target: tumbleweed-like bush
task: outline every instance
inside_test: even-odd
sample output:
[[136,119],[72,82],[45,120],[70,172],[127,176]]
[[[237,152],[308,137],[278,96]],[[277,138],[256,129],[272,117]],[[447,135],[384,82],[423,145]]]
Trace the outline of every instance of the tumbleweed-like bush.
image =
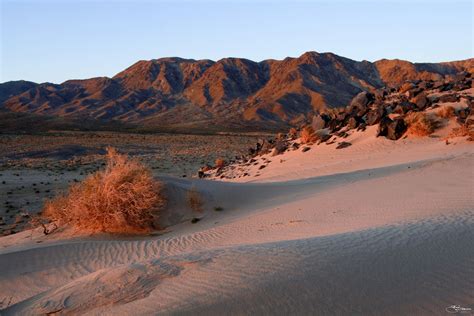
[[474,126],[466,124],[463,124],[453,129],[448,136],[448,138],[462,137],[469,136],[468,140],[470,141],[474,141]]
[[418,112],[410,112],[405,118],[408,128],[407,133],[416,136],[427,136],[431,134],[435,131],[439,124],[436,120],[429,116],[424,113]]
[[439,117],[444,118],[450,118],[455,116],[455,110],[453,106],[444,106],[440,108],[436,113]]
[[219,158],[215,160],[215,165],[217,168],[221,168],[225,166],[226,163],[224,159],[223,158]]
[[317,136],[313,128],[312,127],[308,125],[309,126],[305,126],[301,131],[300,135],[301,143],[307,144],[308,143],[313,143],[317,141]]
[[67,193],[56,197],[46,202],[43,211],[43,216],[59,225],[70,225],[82,231],[90,232],[127,233],[132,234],[149,232],[157,228],[157,220],[160,212],[164,207],[166,200],[164,196],[162,183],[154,179],[150,170],[138,161],[118,153],[113,148],[108,148],[106,158],[107,162],[106,168],[91,175],[79,183],[72,185]]

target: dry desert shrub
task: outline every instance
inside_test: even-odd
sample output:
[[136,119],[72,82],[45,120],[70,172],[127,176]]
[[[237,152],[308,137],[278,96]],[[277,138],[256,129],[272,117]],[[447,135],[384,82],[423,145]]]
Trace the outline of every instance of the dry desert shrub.
[[186,197],[186,199],[188,204],[194,212],[201,213],[203,212],[203,207],[204,203],[203,199],[201,195],[196,189],[197,188],[193,187],[187,192]]
[[225,166],[225,160],[221,158],[219,158],[215,160],[215,165],[217,168],[221,168]]
[[159,213],[164,207],[166,200],[163,193],[163,185],[158,181],[154,180],[151,171],[140,162],[118,153],[113,148],[107,148],[107,164],[105,170],[99,171],[89,176],[81,182],[71,186],[66,194],[56,197],[45,204],[43,211],[44,217],[61,225],[70,225],[82,231],[87,232],[130,233],[132,234],[149,232],[157,228],[157,220]]
[[450,118],[455,116],[455,110],[453,106],[443,106],[436,112],[437,116],[441,117],[442,118]]
[[408,128],[407,132],[412,135],[417,136],[427,136],[433,133],[438,126],[438,122],[424,113],[418,112],[410,112],[405,118]]
[[300,134],[301,142],[305,144],[310,143],[314,143],[316,140],[317,142],[317,136],[314,130],[311,126],[308,125],[302,129]]
[[474,128],[473,128],[467,124],[462,124],[460,127],[454,128],[448,136],[448,138],[461,137],[469,136],[468,140],[473,141],[474,141]]

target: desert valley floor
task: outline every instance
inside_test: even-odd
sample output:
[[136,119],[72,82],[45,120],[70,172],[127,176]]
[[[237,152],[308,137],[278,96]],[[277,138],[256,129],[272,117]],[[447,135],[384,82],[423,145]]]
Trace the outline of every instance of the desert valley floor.
[[[266,164],[266,168],[250,167],[247,171],[251,176],[223,181],[162,176],[171,202],[162,217],[167,229],[146,237],[77,236],[67,231],[45,236],[40,229],[24,231],[0,238],[0,307],[3,315],[72,314],[106,315],[203,314],[250,314],[385,315],[444,315],[449,305],[467,306],[474,303],[474,146],[463,137],[442,141],[442,130],[427,138],[410,137],[394,141],[375,137],[377,127],[373,126],[364,131],[354,131],[347,139],[353,146],[336,150],[336,144],[313,146],[310,151],[293,150],[274,157],[267,155],[259,158]],[[194,185],[205,198],[205,211],[197,223],[190,223],[191,211],[184,201],[185,191]]]

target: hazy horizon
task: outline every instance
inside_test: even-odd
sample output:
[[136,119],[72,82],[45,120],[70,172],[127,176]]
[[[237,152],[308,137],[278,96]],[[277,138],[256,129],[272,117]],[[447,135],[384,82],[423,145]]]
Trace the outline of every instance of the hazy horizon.
[[82,79],[100,76],[110,77],[138,61],[168,57],[217,60],[228,57],[238,57],[257,61],[299,56],[307,51],[330,52],[355,60],[403,59],[413,62],[439,62],[468,59],[473,57],[472,24],[472,3],[468,1],[421,1],[409,2],[400,0],[382,3],[371,1],[358,2],[338,1],[329,3],[320,1],[288,3],[284,1],[260,1],[256,3],[231,1],[221,3],[204,1],[189,2],[179,1],[175,3],[159,1],[120,2],[112,1],[19,1],[1,0],[1,61],[0,82],[19,80],[60,83],[69,79]]

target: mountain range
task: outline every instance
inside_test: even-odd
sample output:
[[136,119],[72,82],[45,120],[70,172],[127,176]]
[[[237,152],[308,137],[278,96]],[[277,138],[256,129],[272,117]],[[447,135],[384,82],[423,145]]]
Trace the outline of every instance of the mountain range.
[[370,91],[383,87],[396,87],[408,80],[441,80],[462,71],[474,73],[474,59],[439,63],[413,63],[401,60],[356,61],[330,53],[307,52],[298,57],[256,62],[241,58],[225,58],[218,61],[175,58],[166,58],[139,61],[111,78],[102,77],[80,80],[69,80],[60,84],[44,83],[39,84],[26,81],[12,81],[0,84],[0,113],[13,122],[4,126],[15,127],[15,120],[30,122],[67,122],[72,126],[90,125],[95,126],[111,124],[139,127],[145,130],[197,130],[208,131],[231,130],[274,130],[296,124],[325,109],[346,106],[355,95],[362,91]]

